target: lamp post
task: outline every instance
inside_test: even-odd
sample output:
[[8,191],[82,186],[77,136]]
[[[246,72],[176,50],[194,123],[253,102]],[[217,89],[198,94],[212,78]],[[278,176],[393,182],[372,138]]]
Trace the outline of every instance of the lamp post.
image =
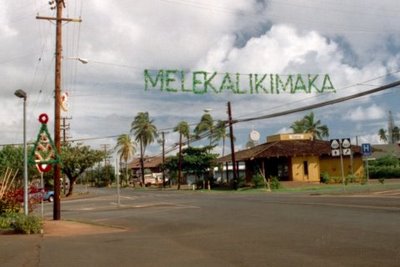
[[23,139],[24,159],[24,207],[24,211],[25,215],[28,215],[28,176],[27,157],[27,153],[26,132],[26,105],[27,95],[25,91],[21,89],[19,89],[15,91],[15,95],[20,98],[23,98],[24,102],[23,103]]
[[76,60],[83,64],[87,64],[89,62],[88,59],[83,58],[79,57],[69,57],[66,59]]

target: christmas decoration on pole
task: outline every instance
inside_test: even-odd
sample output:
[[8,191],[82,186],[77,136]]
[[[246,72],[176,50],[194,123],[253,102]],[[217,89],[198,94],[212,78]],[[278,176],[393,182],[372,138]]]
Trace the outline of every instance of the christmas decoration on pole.
[[44,113],[39,115],[39,122],[41,123],[41,127],[38,134],[37,139],[31,152],[29,158],[29,163],[32,165],[36,165],[40,172],[47,172],[51,170],[52,165],[60,162],[60,158],[55,147],[53,140],[52,140],[47,128],[48,115]]

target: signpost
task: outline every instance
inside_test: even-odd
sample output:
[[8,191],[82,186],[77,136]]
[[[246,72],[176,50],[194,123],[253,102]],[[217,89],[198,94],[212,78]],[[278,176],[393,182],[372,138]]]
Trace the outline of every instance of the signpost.
[[366,173],[367,185],[369,182],[369,173],[368,158],[372,153],[372,149],[371,144],[367,143],[365,143],[361,145],[361,151],[366,163],[365,162],[366,169]]
[[331,139],[330,142],[331,150],[331,154],[333,157],[340,156],[341,168],[342,182],[344,187],[345,183],[344,170],[343,156],[350,156],[352,155],[351,148],[351,139],[349,138],[343,138],[341,139]]

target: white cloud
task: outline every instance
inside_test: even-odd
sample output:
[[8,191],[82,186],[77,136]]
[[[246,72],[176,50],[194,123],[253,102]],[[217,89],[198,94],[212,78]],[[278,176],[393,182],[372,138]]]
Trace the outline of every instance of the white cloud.
[[364,107],[359,106],[356,108],[348,111],[346,115],[347,116],[342,117],[346,120],[355,121],[376,120],[380,120],[385,118],[386,114],[385,110],[381,107],[380,107],[375,104],[372,105],[364,108]]

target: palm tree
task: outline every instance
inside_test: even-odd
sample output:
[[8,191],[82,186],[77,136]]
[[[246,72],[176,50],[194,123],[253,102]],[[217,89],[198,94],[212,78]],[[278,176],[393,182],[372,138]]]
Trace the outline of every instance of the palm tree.
[[178,172],[178,190],[180,189],[180,185],[182,178],[182,152],[182,138],[184,137],[187,139],[189,139],[190,133],[190,128],[187,122],[183,121],[180,121],[177,126],[173,129],[174,131],[179,133],[179,153]]
[[229,137],[229,136],[226,130],[227,125],[226,121],[220,120],[218,120],[215,126],[212,137],[214,141],[217,141],[222,140],[222,156],[224,156],[225,152],[225,142],[227,137]]
[[386,130],[382,128],[380,129],[379,129],[378,133],[380,140],[386,143],[388,140],[387,133],[386,135]]
[[136,152],[136,143],[132,141],[129,135],[127,134],[123,134],[118,137],[117,142],[117,146],[116,144],[115,149],[118,149],[116,153],[120,155],[120,161],[124,160],[125,164],[125,172],[126,184],[128,184],[128,160],[131,159]]
[[150,120],[148,112],[139,112],[135,117],[133,122],[131,124],[131,132],[134,132],[135,139],[140,145],[140,158],[141,168],[142,184],[146,183],[145,182],[144,175],[144,156],[146,147],[150,144],[153,143],[157,136],[157,127],[153,124],[153,120]]
[[315,117],[313,112],[312,112],[307,115],[305,115],[303,119],[294,122],[294,123],[289,127],[293,129],[294,133],[312,133],[313,137],[316,139],[322,139],[329,136],[329,130],[327,126],[325,125],[321,125],[321,121],[319,120],[315,121]]
[[195,135],[197,139],[200,139],[201,138],[201,134],[209,132],[210,133],[209,138],[210,142],[210,146],[212,145],[213,141],[213,140],[214,121],[212,117],[209,113],[205,113],[201,118],[200,122],[197,125],[194,130]]

